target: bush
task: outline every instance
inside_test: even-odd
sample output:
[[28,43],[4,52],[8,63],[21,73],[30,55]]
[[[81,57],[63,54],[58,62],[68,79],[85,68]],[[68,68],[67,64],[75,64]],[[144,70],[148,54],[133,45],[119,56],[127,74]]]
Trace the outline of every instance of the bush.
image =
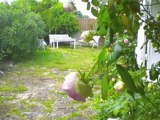
[[2,52],[3,50],[2,57],[4,57],[7,59],[17,60],[18,59],[28,57],[28,56],[33,54],[35,50],[39,48],[38,38],[42,38],[42,37],[44,34],[44,27],[45,25],[42,20],[40,16],[32,12],[31,12],[29,8],[25,7],[25,5],[19,6],[16,2],[10,5],[4,4],[0,4],[0,8],[4,8],[3,9],[0,13],[0,17],[1,21],[0,25],[4,27],[1,27],[0,30],[0,48]]

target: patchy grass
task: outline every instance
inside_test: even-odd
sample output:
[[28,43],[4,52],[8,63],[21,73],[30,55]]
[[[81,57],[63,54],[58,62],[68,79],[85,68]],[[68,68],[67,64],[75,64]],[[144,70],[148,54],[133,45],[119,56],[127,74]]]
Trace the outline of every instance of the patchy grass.
[[11,92],[20,93],[26,91],[27,89],[25,86],[21,85],[14,86],[10,85],[0,85],[0,92],[4,92],[2,93],[7,92]]
[[[15,104],[11,109],[10,107],[10,113],[5,113],[15,115],[19,118],[25,120],[26,116],[22,113],[25,111],[26,112],[32,112],[33,108],[38,110],[37,106],[41,108],[43,105],[46,109],[42,112],[46,112],[46,115],[52,112],[53,111],[55,102],[57,97],[59,96],[63,97],[67,97],[66,94],[61,91],[61,84],[64,78],[64,74],[57,74],[53,73],[52,68],[56,68],[61,72],[67,71],[68,69],[75,70],[79,70],[88,71],[92,66],[96,58],[99,51],[98,49],[92,49],[87,47],[83,47],[75,49],[69,48],[64,48],[62,47],[58,49],[50,48],[46,50],[39,50],[32,59],[23,61],[24,62],[18,63],[16,64],[16,68],[4,76],[0,78],[0,82],[4,83],[0,85],[0,93],[4,95],[8,95],[9,92],[9,96],[1,96],[0,98],[0,102],[2,103],[16,99],[15,96],[16,94],[26,92],[28,87],[23,85],[25,84],[29,85],[29,83],[33,83],[32,87],[37,84],[43,84],[45,80],[53,80],[56,89],[51,89],[50,92],[51,96],[43,100],[38,99],[34,98],[25,100],[21,100],[18,106],[22,106],[18,108]],[[97,120],[93,118],[95,118],[95,114],[85,111],[89,108],[90,109],[92,109],[93,102],[90,99],[89,101],[85,103],[81,103],[73,101],[71,101],[69,105],[75,108],[77,110],[66,116],[61,116],[56,119],[59,120],[67,120],[80,116],[87,119],[88,120],[92,119],[93,120]],[[44,120],[42,119],[47,120],[47,116],[40,116],[40,118],[36,118],[34,119]],[[35,81],[39,81],[41,83],[33,82]]]
[[60,117],[55,120],[69,120],[75,118],[82,115],[79,114],[81,113],[75,112],[74,112],[69,115],[65,117]]
[[15,106],[12,106],[10,112],[11,115],[18,116],[18,119],[25,119],[25,116],[23,115],[21,110]]
[[14,100],[15,98],[15,93],[21,93],[27,90],[26,86],[22,85],[15,85],[17,86],[10,84],[3,84],[1,85],[0,86],[0,103],[4,103],[6,101]]
[[0,99],[0,104],[4,103],[6,101],[14,100],[15,98],[14,94],[13,96],[8,95],[10,96],[2,96],[1,94]]
[[52,99],[48,99],[42,102],[42,104],[48,109],[44,110],[47,112],[51,112],[52,111],[52,107],[54,103],[54,100]]

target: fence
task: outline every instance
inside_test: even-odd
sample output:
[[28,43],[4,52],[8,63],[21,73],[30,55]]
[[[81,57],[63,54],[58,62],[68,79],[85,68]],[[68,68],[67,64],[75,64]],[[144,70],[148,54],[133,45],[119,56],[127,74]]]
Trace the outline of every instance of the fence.
[[90,18],[78,18],[79,23],[80,27],[81,32],[82,31],[87,30],[92,30],[96,29],[97,26],[96,19]]

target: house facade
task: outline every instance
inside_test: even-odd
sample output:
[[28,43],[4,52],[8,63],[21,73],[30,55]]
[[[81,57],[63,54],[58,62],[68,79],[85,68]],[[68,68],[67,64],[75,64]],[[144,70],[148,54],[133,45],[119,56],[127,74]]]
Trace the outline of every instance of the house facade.
[[[155,62],[160,61],[160,53],[155,52],[155,50],[152,45],[151,41],[147,39],[144,33],[145,32],[143,28],[145,24],[146,23],[143,23],[140,28],[138,32],[137,41],[137,46],[135,51],[137,59],[138,66],[139,65],[143,64],[142,65],[144,66],[148,69],[150,69],[152,64],[157,63]],[[160,4],[156,4],[159,3],[160,3],[160,0],[143,0],[143,4],[145,4],[145,9],[149,11],[152,16],[156,19],[156,17],[159,13],[160,15]],[[144,18],[142,19],[145,19],[149,17],[147,13],[144,13]],[[147,44],[144,45],[144,44],[147,40],[148,41]]]

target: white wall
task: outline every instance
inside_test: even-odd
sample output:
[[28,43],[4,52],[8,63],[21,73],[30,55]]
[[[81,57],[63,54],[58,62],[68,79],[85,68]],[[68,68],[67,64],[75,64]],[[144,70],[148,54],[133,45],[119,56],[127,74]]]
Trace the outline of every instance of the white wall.
[[[156,50],[152,47],[152,43],[149,41],[147,45],[146,54],[145,53],[145,46],[141,49],[140,49],[143,44],[146,40],[144,33],[144,28],[143,30],[144,23],[140,28],[138,32],[137,45],[136,51],[137,57],[137,63],[140,65],[142,62],[144,66],[145,60],[147,60],[147,69],[150,69],[151,65],[159,61],[160,61],[160,54],[154,51]],[[151,12],[152,16],[157,17],[155,16],[159,13],[157,12],[160,12],[160,5],[153,5],[149,8],[151,8]],[[146,3],[148,2],[146,1],[148,1],[149,4],[157,3],[158,0],[147,0],[142,1]]]
[[[156,62],[160,61],[160,54],[154,51],[156,50],[154,49],[151,42],[149,42],[148,45],[149,46],[148,49],[147,54],[148,52],[148,57],[147,68],[150,68],[152,64],[156,63]],[[157,3],[159,1],[157,0],[151,0],[151,4],[154,4],[151,6],[151,15],[155,17],[155,20],[157,15],[159,11],[160,13],[160,5],[156,4],[153,3]]]
[[143,23],[142,27],[141,25],[139,31],[138,29],[137,42],[137,46],[135,50],[136,55],[137,59],[137,63],[139,66],[142,65],[144,66],[145,64],[145,46],[143,46],[143,45],[146,40],[145,41],[144,28],[143,30],[144,25]]

